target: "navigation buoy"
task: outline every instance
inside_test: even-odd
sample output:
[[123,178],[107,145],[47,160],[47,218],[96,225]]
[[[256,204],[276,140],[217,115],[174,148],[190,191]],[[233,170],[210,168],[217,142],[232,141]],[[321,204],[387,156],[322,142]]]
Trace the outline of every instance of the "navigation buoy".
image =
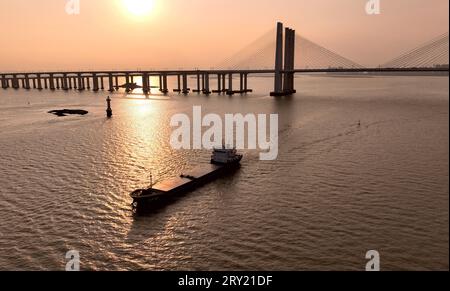
[[113,114],[111,106],[111,99],[109,95],[106,100],[107,102],[107,111],[106,109],[107,117],[110,118],[111,118]]

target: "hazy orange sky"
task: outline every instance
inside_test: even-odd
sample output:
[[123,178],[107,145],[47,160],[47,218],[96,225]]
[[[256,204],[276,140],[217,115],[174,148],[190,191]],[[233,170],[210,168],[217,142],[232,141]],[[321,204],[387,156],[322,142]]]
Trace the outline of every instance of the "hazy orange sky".
[[379,65],[405,51],[448,31],[449,21],[449,0],[381,0],[381,14],[369,16],[365,10],[366,0],[155,0],[151,13],[140,16],[131,13],[123,2],[134,0],[80,0],[80,15],[68,15],[65,10],[67,0],[0,0],[1,43],[0,48],[0,71],[36,70],[93,69],[179,68],[212,67],[274,27],[278,20],[294,28],[304,36],[363,65]]

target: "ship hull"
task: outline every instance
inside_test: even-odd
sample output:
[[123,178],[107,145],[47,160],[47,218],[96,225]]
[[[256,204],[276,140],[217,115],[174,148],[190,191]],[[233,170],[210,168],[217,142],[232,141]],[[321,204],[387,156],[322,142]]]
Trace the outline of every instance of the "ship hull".
[[[158,191],[159,195],[143,195],[140,197],[133,197],[133,201],[132,205],[134,213],[142,213],[154,211],[174,202],[179,198],[215,180],[232,173],[241,167],[240,160],[233,163],[222,165],[214,165],[214,169],[210,169],[211,165],[196,169],[197,171],[203,174],[199,176],[194,176],[189,181],[178,186],[178,185],[162,190],[156,189],[142,190],[145,191]],[[184,177],[191,176],[189,175],[184,175]]]

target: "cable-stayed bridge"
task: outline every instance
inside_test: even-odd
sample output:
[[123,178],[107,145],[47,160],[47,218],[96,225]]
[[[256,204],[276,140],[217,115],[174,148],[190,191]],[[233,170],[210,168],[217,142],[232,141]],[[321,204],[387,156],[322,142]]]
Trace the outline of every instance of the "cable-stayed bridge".
[[[363,68],[363,66],[330,50],[303,37],[295,33],[295,54],[296,58],[294,64],[295,69],[318,69],[341,68]],[[275,54],[276,46],[276,41],[274,37],[276,30],[272,29],[253,42],[235,54],[218,64],[217,67],[221,69],[239,69],[243,70],[252,68],[255,69],[271,69],[274,67],[273,58]]]
[[381,66],[387,68],[424,68],[443,67],[448,66],[449,62],[449,36],[448,32],[440,36],[392,60]]
[[[403,69],[426,68],[431,69],[440,67],[445,68],[449,63],[449,34],[447,32],[391,60],[371,69]],[[353,69],[372,70],[354,61],[324,47],[296,33],[295,38],[296,45],[295,52],[296,58],[294,67],[298,70],[343,69]],[[259,38],[230,57],[218,64],[217,67],[221,69],[228,69],[243,70],[252,68],[255,69],[266,69],[273,68],[273,58],[276,48],[276,42],[273,36],[277,31],[271,30]]]
[[[283,23],[278,23],[276,29],[268,32],[231,57],[218,64],[217,69],[205,70],[140,70],[102,71],[28,72],[10,72],[0,73],[0,82],[3,89],[12,88],[16,89],[85,90],[91,90],[95,91],[106,90],[113,92],[123,88],[128,92],[140,88],[145,94],[149,94],[152,88],[158,88],[163,93],[169,93],[168,78],[177,78],[177,87],[173,91],[187,94],[191,91],[204,94],[219,93],[225,93],[231,95],[238,93],[244,94],[252,91],[248,85],[248,75],[273,74],[275,81],[272,96],[283,96],[295,93],[294,80],[296,74],[309,73],[354,73],[383,72],[448,72],[449,55],[448,33],[438,37],[382,65],[372,68],[366,68],[355,62],[295,33],[293,29],[283,27]],[[191,89],[188,85],[188,78],[196,78],[196,89]],[[217,78],[217,88],[211,88],[210,81],[212,77]],[[151,77],[158,77],[159,84],[151,84]],[[119,79],[126,79],[124,84],[119,84]],[[140,79],[142,85],[137,85],[136,79]],[[238,75],[239,85],[234,84]]]

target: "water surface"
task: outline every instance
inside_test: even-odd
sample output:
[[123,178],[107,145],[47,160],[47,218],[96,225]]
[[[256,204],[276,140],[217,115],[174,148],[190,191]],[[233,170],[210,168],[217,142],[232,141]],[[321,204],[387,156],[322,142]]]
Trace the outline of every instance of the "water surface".
[[[0,91],[0,270],[64,270],[67,250],[80,250],[83,270],[365,270],[365,252],[374,249],[380,251],[383,270],[448,270],[449,216],[449,128],[448,77],[343,77],[302,76],[296,80],[297,94],[289,98],[274,99],[268,96],[272,86],[271,78],[250,78],[250,85],[256,92],[245,96],[206,96],[191,94],[187,97],[172,93],[167,96],[155,95],[147,99],[139,95],[113,94],[114,118],[105,119],[105,92]],[[191,113],[193,105],[202,105],[204,113],[280,113],[280,152],[277,161],[259,162],[258,151],[247,151],[240,172],[211,183],[156,213],[145,217],[132,217],[129,192],[148,184],[150,170],[156,180],[169,178],[199,164],[208,162],[208,151],[174,151],[169,147],[170,117],[176,113]],[[59,118],[46,113],[49,109],[88,109],[89,115]]]

